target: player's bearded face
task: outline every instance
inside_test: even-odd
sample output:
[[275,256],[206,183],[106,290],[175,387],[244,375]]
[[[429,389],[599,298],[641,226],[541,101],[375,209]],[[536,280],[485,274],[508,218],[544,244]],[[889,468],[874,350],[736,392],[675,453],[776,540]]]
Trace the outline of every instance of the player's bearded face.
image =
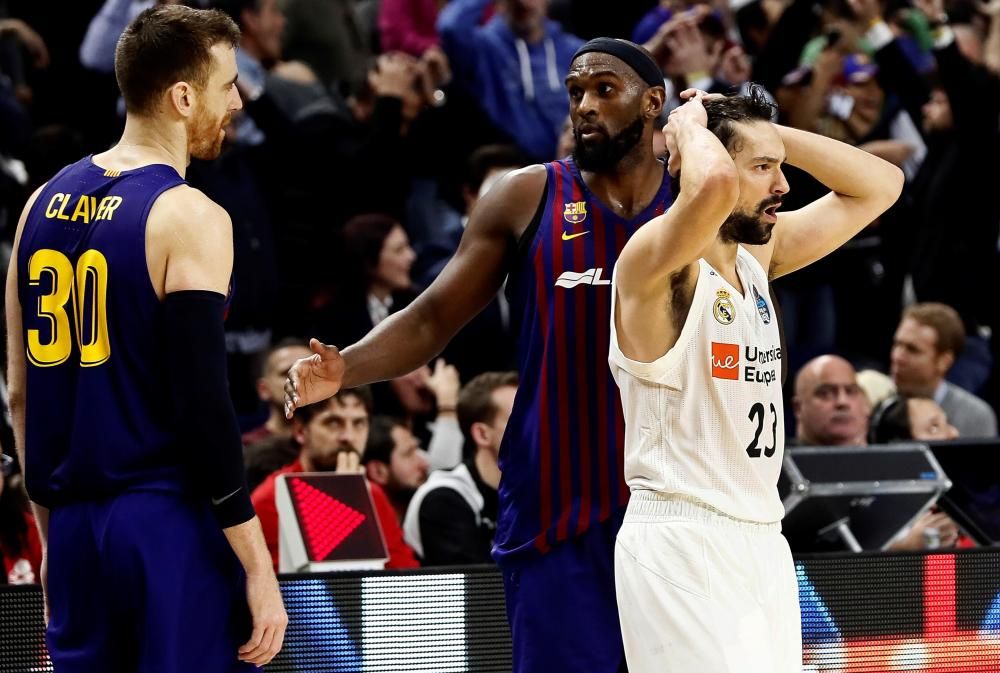
[[781,203],[781,197],[777,195],[772,195],[759,203],[755,209],[747,210],[737,207],[720,228],[720,238],[725,242],[733,242],[751,245],[762,245],[767,243],[770,239],[774,224],[763,220],[765,210],[770,207]]
[[[573,156],[578,167],[583,170],[599,173],[611,172],[618,164],[641,140],[644,128],[644,120],[640,114],[618,134],[611,135],[603,124],[582,121],[574,127],[573,133],[575,141]],[[596,126],[597,132],[584,137],[580,127],[591,128]]]
[[199,104],[188,125],[189,141],[191,145],[191,154],[193,158],[210,160],[219,157],[225,135],[223,130],[232,115],[227,109],[222,115],[214,114],[204,102]]

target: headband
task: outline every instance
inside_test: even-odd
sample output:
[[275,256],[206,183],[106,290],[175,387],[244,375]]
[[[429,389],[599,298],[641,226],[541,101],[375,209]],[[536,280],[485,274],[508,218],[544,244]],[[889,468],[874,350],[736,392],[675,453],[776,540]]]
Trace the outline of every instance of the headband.
[[627,41],[608,37],[599,37],[591,40],[586,43],[576,51],[571,62],[587,52],[604,53],[613,56],[626,64],[646,83],[651,87],[664,86],[664,77],[662,71],[652,58],[641,48]]

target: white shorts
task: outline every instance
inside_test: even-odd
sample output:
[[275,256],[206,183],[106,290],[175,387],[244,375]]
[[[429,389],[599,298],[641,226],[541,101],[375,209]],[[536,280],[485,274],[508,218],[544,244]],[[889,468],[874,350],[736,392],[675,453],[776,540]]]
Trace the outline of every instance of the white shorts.
[[802,669],[801,623],[796,573],[788,544],[780,531],[780,523],[758,524],[734,519],[697,502],[673,498],[647,491],[633,492],[615,550],[616,592],[629,673],[799,673]]

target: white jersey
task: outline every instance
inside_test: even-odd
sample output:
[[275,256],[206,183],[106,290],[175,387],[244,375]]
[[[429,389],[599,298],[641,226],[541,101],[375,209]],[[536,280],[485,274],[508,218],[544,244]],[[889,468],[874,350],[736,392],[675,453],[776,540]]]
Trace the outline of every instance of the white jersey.
[[742,247],[738,247],[736,270],[746,292],[743,296],[703,259],[698,262],[699,274],[690,310],[674,347],[650,364],[631,360],[622,354],[612,316],[609,362],[621,393],[625,422],[625,478],[632,491],[648,490],[697,500],[733,518],[766,523],[780,521],[785,513],[776,489],[784,450],[782,386],[782,356],[778,324],[769,298],[767,274],[756,259]]

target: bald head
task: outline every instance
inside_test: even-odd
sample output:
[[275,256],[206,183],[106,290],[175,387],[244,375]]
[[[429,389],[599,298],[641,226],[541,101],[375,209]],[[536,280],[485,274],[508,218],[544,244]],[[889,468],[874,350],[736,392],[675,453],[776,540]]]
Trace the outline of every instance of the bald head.
[[824,355],[809,361],[799,372],[796,378],[793,406],[797,422],[797,437],[801,444],[831,446],[865,445],[870,409],[866,397],[858,384],[855,368],[846,360],[836,355]]

